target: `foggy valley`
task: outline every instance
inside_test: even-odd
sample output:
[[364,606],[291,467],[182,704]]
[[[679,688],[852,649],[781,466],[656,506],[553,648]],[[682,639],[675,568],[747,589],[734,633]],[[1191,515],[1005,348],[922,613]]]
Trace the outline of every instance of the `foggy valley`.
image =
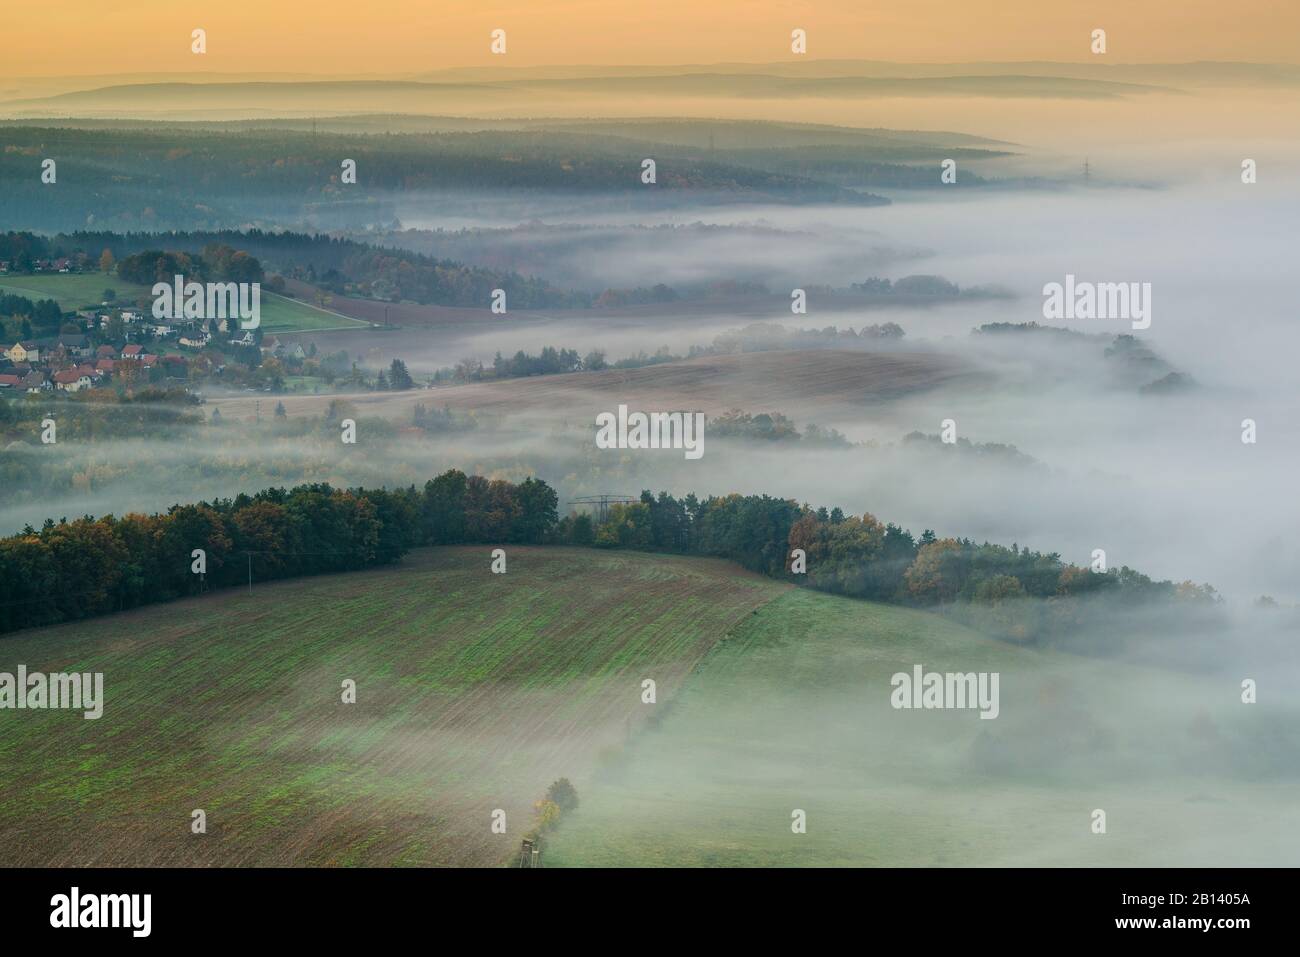
[[[1300,843],[1294,788],[1300,771],[1300,560],[1292,235],[1300,214],[1298,68],[1286,63],[834,60],[784,63],[522,66],[494,79],[489,69],[228,73],[7,77],[0,102],[0,673],[40,665],[106,675],[106,713],[95,723],[49,709],[0,728],[0,849],[19,866],[574,866],[1129,867],[1294,866]],[[257,283],[265,304],[259,320],[156,312],[154,286],[182,273],[202,283]],[[598,422],[618,411],[705,417],[699,458],[676,442],[598,441]],[[895,691],[925,674],[1000,676],[996,713]],[[1046,309],[1052,283],[1101,292],[1067,319]],[[184,831],[198,806],[219,823],[205,844]],[[57,178],[41,182],[42,160],[57,153]]]

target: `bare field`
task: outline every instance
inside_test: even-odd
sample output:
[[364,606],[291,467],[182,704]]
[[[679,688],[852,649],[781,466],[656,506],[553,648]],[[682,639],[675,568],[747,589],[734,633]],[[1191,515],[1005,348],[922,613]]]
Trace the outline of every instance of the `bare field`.
[[[588,418],[623,403],[634,409],[703,411],[711,416],[736,408],[754,413],[778,411],[804,421],[811,417],[823,422],[860,413],[865,407],[945,384],[972,371],[954,360],[932,353],[809,350],[782,352],[761,352],[693,359],[628,370],[611,370],[505,380],[406,392],[280,397],[288,414],[321,414],[333,398],[347,398],[365,415],[409,422],[415,404],[550,419]],[[258,396],[210,399],[228,421],[254,418]]]

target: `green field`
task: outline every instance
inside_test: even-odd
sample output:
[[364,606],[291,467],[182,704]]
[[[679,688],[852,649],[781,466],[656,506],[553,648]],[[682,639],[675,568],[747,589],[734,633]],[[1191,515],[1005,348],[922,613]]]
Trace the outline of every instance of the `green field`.
[[261,309],[262,326],[267,333],[315,332],[345,329],[368,328],[370,323],[324,311],[301,301],[279,295],[263,290]]
[[[545,866],[952,866],[1293,865],[1300,856],[1295,778],[1271,775],[1263,757],[1297,727],[1294,702],[1266,711],[1240,705],[1235,681],[1201,678],[1021,649],[993,642],[934,615],[798,590],[784,595],[744,620],[693,674],[661,721],[600,767],[578,806],[546,843]],[[1000,671],[1001,714],[983,721],[973,712],[896,710],[889,705],[890,676],[920,663],[928,670]],[[1107,834],[1091,833],[1091,812],[1099,807],[1107,813]],[[806,834],[792,833],[792,810],[806,811]]]
[[[937,615],[790,588],[718,560],[581,549],[509,547],[507,574],[491,575],[487,546],[420,550],[394,568],[260,585],[0,639],[0,671],[103,671],[106,707],[98,722],[64,711],[0,710],[0,859],[11,865],[491,865],[509,861],[532,822],[532,805],[558,776],[572,779],[581,801],[546,838],[544,865],[961,865],[1295,864],[1300,823],[1292,778],[1269,769],[1286,763],[1293,704],[1241,706],[1235,682],[1030,650],[992,641]],[[988,722],[972,711],[906,711],[890,707],[890,676],[918,664],[929,670],[999,672],[1000,716]],[[496,807],[507,811],[507,834],[492,834],[489,816]],[[1108,834],[1089,833],[1092,809],[1108,812]],[[208,834],[190,834],[191,811],[207,812]],[[357,704],[340,701],[342,680],[357,681]],[[791,811],[807,813],[807,834],[791,833]],[[640,700],[645,678],[657,681],[657,703]]]
[[0,276],[0,290],[34,300],[55,299],[64,311],[99,305],[103,300],[103,294],[106,289],[113,289],[121,300],[131,300],[150,296],[149,287],[125,281],[116,276],[97,273],[63,274],[50,273],[46,274],[7,274]]
[[[111,276],[97,274],[82,274],[0,275],[0,290],[34,300],[54,298],[65,311],[100,305],[105,289],[113,289],[119,300],[133,301],[152,298],[150,288]],[[321,310],[309,304],[272,293],[264,289],[261,306],[261,323],[265,332],[274,334],[368,327],[368,323]]]
[[[510,546],[506,575],[491,574],[489,548],[449,548],[416,552],[396,568],[254,586],[79,623],[0,637],[0,670],[104,672],[105,714],[95,721],[67,711],[0,710],[0,859],[10,866],[91,864],[190,865],[492,865],[511,856],[531,822],[533,804],[559,776],[584,781],[601,751],[620,747],[650,716],[640,699],[642,679],[653,678],[665,699],[732,623],[787,588],[719,561]],[[490,817],[496,807],[507,811],[507,834],[492,834]],[[208,834],[190,834],[192,810],[207,812]],[[342,680],[357,681],[357,704],[341,703]]]

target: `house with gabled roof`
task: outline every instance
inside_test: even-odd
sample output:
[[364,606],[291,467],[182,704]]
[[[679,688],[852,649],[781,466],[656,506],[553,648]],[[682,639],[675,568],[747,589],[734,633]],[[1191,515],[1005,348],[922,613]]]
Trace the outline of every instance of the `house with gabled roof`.
[[65,370],[54,373],[53,380],[55,388],[61,391],[73,393],[92,386],[91,377],[76,370]]
[[4,351],[4,356],[13,362],[39,362],[40,350],[36,341],[28,340],[18,342]]
[[80,358],[88,358],[91,354],[91,349],[86,336],[81,334],[66,334],[58,337],[58,344],[70,355]]
[[25,390],[30,393],[36,393],[49,390],[51,386],[49,381],[44,373],[37,370],[33,370],[24,377],[21,386]]

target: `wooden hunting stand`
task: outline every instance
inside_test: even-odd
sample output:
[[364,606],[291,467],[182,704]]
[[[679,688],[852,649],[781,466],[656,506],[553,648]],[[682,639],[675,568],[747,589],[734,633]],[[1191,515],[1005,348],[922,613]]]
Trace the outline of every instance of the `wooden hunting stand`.
[[540,858],[540,838],[523,838],[521,846],[519,868],[536,868],[541,867]]

